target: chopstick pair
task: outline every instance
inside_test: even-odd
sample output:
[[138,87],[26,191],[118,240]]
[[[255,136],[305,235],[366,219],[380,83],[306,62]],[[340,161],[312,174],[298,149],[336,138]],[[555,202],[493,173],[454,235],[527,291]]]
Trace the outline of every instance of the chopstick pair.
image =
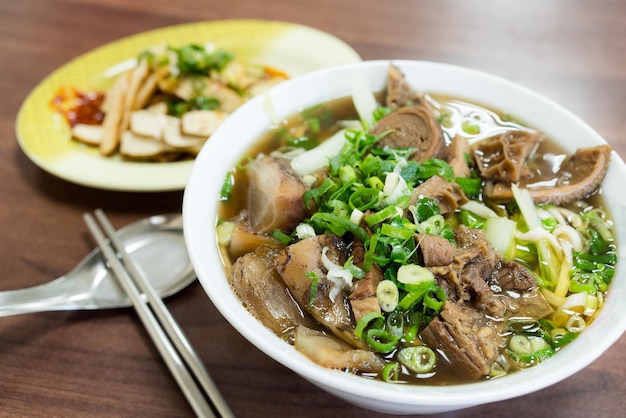
[[88,213],[84,214],[84,219],[112,271],[131,300],[138,315],[164,360],[194,411],[200,417],[234,417],[233,413],[225,401],[183,332],[143,274],[129,256],[110,222],[102,210],[98,209],[95,214],[109,240],[103,234],[93,216]]

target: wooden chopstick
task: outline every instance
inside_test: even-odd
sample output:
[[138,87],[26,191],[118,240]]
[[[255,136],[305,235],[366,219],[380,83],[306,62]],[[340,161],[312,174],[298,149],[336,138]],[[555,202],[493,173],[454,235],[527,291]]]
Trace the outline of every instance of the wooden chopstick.
[[200,417],[218,417],[229,418],[235,416],[204,367],[195,351],[183,332],[143,273],[130,257],[116,234],[115,230],[102,210],[98,209],[95,214],[109,238],[109,243],[91,214],[85,214],[84,219],[112,271],[131,300],[138,315],[164,360],[194,411]]

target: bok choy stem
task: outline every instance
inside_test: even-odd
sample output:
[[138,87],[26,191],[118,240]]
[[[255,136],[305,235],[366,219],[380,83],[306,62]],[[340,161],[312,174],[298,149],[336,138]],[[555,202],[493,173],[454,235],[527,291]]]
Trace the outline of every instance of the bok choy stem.
[[[550,290],[554,290],[558,282],[560,270],[560,265],[555,254],[551,250],[549,243],[544,239],[539,239],[534,242],[537,252],[540,270],[542,278],[548,286]],[[543,228],[533,200],[527,189],[522,189],[513,183],[512,190],[516,202],[529,230],[536,228]]]

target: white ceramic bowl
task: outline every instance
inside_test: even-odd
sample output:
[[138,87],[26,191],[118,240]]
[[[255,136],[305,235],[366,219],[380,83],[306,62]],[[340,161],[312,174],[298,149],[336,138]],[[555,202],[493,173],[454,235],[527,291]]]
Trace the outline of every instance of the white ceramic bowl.
[[[626,305],[622,302],[626,290],[623,257],[619,261],[608,299],[596,321],[575,340],[556,355],[538,366],[491,381],[442,387],[401,385],[380,382],[322,368],[313,363],[275,335],[248,313],[232,292],[223,269],[216,242],[215,229],[218,195],[226,172],[255,141],[270,128],[271,121],[268,115],[268,104],[273,108],[274,116],[282,119],[310,106],[350,94],[350,80],[356,76],[365,77],[374,92],[384,89],[389,61],[370,61],[323,70],[292,79],[273,88],[266,97],[256,97],[229,117],[207,143],[197,158],[184,194],[183,215],[186,240],[192,262],[203,288],[222,315],[247,339],[266,354],[316,385],[347,401],[365,408],[392,414],[414,414],[450,411],[524,395],[551,385],[576,373],[596,359],[621,336],[626,327]],[[402,70],[411,86],[420,91],[448,94],[506,111],[542,131],[572,152],[578,147],[591,146],[604,143],[600,135],[578,118],[560,106],[540,95],[506,80],[473,70],[437,63],[398,60],[392,62]],[[626,165],[615,153],[602,192],[609,197],[609,207],[618,226],[618,242],[626,242],[626,220],[621,219],[626,200],[622,183],[626,177]]]

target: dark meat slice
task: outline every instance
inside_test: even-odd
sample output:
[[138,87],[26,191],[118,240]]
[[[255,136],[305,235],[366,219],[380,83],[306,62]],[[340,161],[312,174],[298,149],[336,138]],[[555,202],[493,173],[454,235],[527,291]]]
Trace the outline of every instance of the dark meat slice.
[[443,266],[451,264],[454,259],[455,248],[450,241],[442,237],[425,234],[416,234],[415,239],[422,257],[423,262],[425,267]]
[[454,369],[458,370],[459,374],[467,376],[475,380],[489,374],[491,365],[499,354],[500,339],[495,328],[488,324],[488,320],[483,314],[472,308],[448,301],[444,305],[439,317],[433,319],[421,334],[423,340],[431,349],[441,350],[449,361]]
[[535,278],[528,269],[518,263],[509,261],[502,261],[498,269],[494,271],[490,278],[491,284],[495,285],[504,291],[527,291],[532,289],[537,286],[537,282]]
[[420,196],[425,196],[437,200],[440,209],[442,214],[446,214],[454,211],[469,200],[457,182],[449,182],[439,176],[436,175],[431,177],[423,183],[415,188],[410,199],[410,204],[416,204]]
[[231,236],[229,247],[229,252],[232,257],[240,257],[240,256],[253,251],[259,246],[264,245],[274,248],[279,249],[285,246],[281,242],[271,235],[254,231],[250,227],[244,220],[240,220],[236,224]]
[[461,224],[455,231],[455,239],[458,246],[454,253],[453,262],[445,266],[431,267],[430,269],[435,276],[437,282],[444,290],[449,300],[472,305],[497,318],[502,318],[505,313],[505,307],[494,294],[487,283],[487,279],[500,263],[500,256],[493,249],[491,245],[483,236],[482,231],[468,228]]
[[[550,203],[556,205],[566,205],[575,201],[586,198],[594,194],[599,188],[609,167],[611,148],[608,144],[595,147],[578,149],[574,155],[568,158],[556,175],[556,185],[548,187],[527,187],[532,199],[537,203]],[[484,194],[493,200],[502,202],[512,200],[513,196],[510,184],[497,182],[493,184],[489,184],[485,189]]]
[[[347,290],[334,282],[328,277],[329,270],[322,260],[322,255],[324,251],[331,262],[338,266],[343,266],[348,259],[348,249],[344,242],[336,235],[318,235],[290,245],[279,252],[276,261],[276,267],[278,272],[287,285],[291,293],[302,309],[307,311],[321,324],[327,328],[333,333],[355,347],[359,348],[363,347],[363,341],[354,335],[354,322],[349,304]],[[311,297],[312,272],[316,275],[318,280],[315,294]],[[338,290],[335,297],[333,290]]]
[[427,103],[423,98],[421,94],[417,92],[408,84],[399,68],[393,65],[390,65],[388,70],[387,85],[386,106],[394,110],[396,110],[402,107],[417,105],[426,105]]
[[447,161],[452,168],[456,177],[469,177],[470,173],[470,169],[468,163],[468,158],[470,158],[470,147],[466,138],[457,134],[452,139],[448,147]]
[[539,290],[532,274],[523,266],[515,262],[503,261],[484,237],[482,231],[473,229],[460,225],[455,231],[456,248],[453,262],[446,266],[430,267],[438,285],[446,291],[447,300],[440,315],[432,320],[422,333],[422,337],[425,343],[434,349],[440,349],[453,367],[476,379],[488,374],[491,365],[499,353],[502,341],[503,329],[510,319],[535,321],[544,317],[553,311]]
[[292,169],[289,160],[271,156],[259,156],[247,168],[249,184],[248,193],[248,210],[250,227],[255,231],[265,233],[279,229],[289,233],[304,219],[310,214],[306,208],[302,196],[309,188]]
[[380,304],[376,295],[377,286],[383,279],[383,273],[379,266],[373,263],[371,270],[367,272],[363,278],[357,281],[352,292],[349,297],[349,299],[355,320],[357,322],[365,315],[371,312],[381,312]]
[[285,284],[276,271],[275,266],[276,250],[266,246],[260,246],[253,253],[249,253],[239,258],[232,267],[229,280],[235,293],[244,306],[263,324],[279,335],[291,330],[302,324],[311,324],[311,318],[306,318],[299,306],[292,298],[286,288]]
[[489,285],[493,288],[500,289],[503,295],[502,301],[506,304],[510,314],[520,320],[535,321],[545,317],[553,312],[553,310],[539,289],[536,279],[527,268],[518,263],[509,261],[502,261],[497,269],[492,273],[488,279]]
[[392,112],[383,118],[370,130],[373,135],[380,135],[388,131],[375,145],[382,147],[411,148],[417,150],[410,157],[414,161],[422,162],[430,158],[445,159],[448,150],[439,124],[430,111],[426,106],[412,106],[401,108]]
[[514,183],[519,182],[522,177],[528,174],[528,170],[525,164],[528,157],[536,148],[542,138],[540,134],[535,134],[523,131],[508,131],[508,132],[488,138],[479,142],[474,146],[473,153],[477,168],[482,178],[499,182]]
[[[373,264],[371,270],[366,272],[364,277],[357,281],[349,297],[350,304],[356,323],[365,315],[371,312],[381,312],[380,304],[376,295],[377,285],[384,279],[382,270],[377,264]],[[362,269],[365,255],[365,251],[363,243],[355,238],[352,244],[352,263],[356,266]]]

